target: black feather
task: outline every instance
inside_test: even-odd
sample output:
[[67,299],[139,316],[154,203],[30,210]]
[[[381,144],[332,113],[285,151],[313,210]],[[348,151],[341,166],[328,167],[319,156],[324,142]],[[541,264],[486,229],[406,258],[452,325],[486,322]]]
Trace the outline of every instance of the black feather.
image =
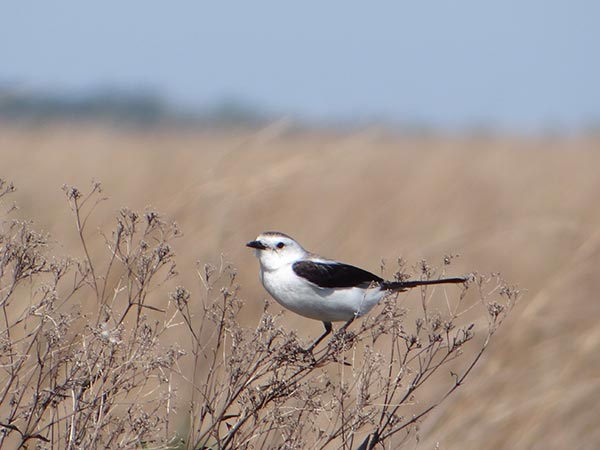
[[379,284],[384,280],[380,277],[367,271],[351,265],[333,262],[317,262],[304,260],[294,263],[292,267],[295,273],[322,288],[343,288],[358,287],[365,288],[373,284]]
[[464,283],[468,281],[469,277],[457,277],[455,278],[436,279],[430,280],[417,280],[395,281],[384,281],[381,285],[382,289],[386,290],[395,291],[404,291],[408,289],[420,286],[434,285],[443,284],[455,284]]

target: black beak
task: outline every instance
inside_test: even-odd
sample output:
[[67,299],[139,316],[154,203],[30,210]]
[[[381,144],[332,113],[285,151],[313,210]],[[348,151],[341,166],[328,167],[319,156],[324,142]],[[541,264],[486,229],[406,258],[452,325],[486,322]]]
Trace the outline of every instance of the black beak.
[[259,250],[263,250],[267,248],[261,241],[257,240],[253,241],[251,241],[246,244],[247,247],[250,247]]

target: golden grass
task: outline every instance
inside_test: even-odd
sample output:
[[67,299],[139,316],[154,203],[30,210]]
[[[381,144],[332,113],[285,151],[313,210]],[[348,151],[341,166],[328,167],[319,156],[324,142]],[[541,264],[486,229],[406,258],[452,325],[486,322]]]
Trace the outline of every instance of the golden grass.
[[[445,253],[460,253],[449,275],[477,270],[481,272],[500,271],[506,279],[526,290],[523,299],[468,382],[421,426],[421,448],[448,448],[497,449],[598,448],[600,444],[599,410],[600,396],[600,300],[600,211],[599,138],[419,137],[394,137],[375,130],[344,134],[287,133],[276,125],[259,131],[203,132],[176,130],[121,130],[98,127],[0,127],[0,177],[16,183],[20,217],[34,219],[36,226],[52,233],[63,253],[81,254],[61,185],[66,182],[86,188],[92,178],[102,181],[109,200],[99,211],[94,227],[103,228],[121,205],[140,210],[149,204],[178,222],[185,236],[175,242],[179,268],[219,259],[221,252],[238,268],[243,297],[255,307],[257,319],[266,296],[257,279],[257,262],[243,244],[263,230],[281,230],[293,236],[311,250],[377,271],[382,257],[391,263],[400,255],[415,264],[423,257],[438,265]],[[321,332],[320,324],[287,313],[284,323],[306,339]],[[192,270],[182,271],[181,285],[198,286]]]

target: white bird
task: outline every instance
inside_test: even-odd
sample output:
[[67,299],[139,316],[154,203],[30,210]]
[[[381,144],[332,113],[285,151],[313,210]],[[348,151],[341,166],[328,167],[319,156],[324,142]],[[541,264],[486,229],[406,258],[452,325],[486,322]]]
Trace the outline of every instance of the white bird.
[[278,232],[265,232],[245,245],[254,249],[260,264],[260,279],[264,287],[277,302],[286,308],[305,317],[322,321],[326,331],[308,348],[309,352],[332,331],[332,321],[346,321],[345,328],[356,318],[366,314],[385,296],[392,292],[402,291],[419,286],[449,283],[465,283],[469,278],[462,277],[431,280],[397,281],[387,281],[376,275],[360,268],[325,258],[309,252],[288,235]]

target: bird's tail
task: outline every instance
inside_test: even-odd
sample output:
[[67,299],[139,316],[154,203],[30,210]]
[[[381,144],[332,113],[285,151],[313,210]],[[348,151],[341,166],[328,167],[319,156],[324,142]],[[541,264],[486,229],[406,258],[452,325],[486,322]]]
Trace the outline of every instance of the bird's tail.
[[388,290],[393,292],[398,291],[404,291],[414,287],[431,285],[446,284],[455,284],[464,283],[468,281],[471,277],[454,277],[456,278],[451,278],[428,280],[418,280],[396,281],[383,281],[381,284],[381,289]]

